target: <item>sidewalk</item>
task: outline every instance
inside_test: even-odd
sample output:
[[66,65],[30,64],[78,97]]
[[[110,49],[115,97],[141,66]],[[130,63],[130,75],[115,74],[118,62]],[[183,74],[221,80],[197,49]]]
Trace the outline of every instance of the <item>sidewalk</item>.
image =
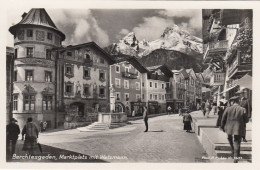
[[[198,138],[206,152],[207,152],[207,157],[205,157],[205,159],[209,159],[210,162],[233,162],[233,159],[231,159],[231,149],[227,139],[227,134],[225,133],[217,127],[216,126],[217,119],[218,117],[217,115],[213,115],[213,113],[210,113],[209,118],[204,117],[202,111],[196,111],[191,113],[191,115],[193,119],[193,128],[198,137]],[[241,145],[241,149],[240,153],[241,159],[239,162],[251,162],[252,154],[252,122],[248,122],[246,126],[247,129],[246,134],[246,138],[248,142],[242,142]]]

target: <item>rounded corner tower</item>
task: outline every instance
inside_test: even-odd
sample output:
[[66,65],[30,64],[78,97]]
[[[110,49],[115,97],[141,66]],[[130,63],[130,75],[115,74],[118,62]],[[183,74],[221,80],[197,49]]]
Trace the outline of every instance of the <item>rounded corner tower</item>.
[[34,122],[38,124],[42,121],[46,121],[48,123],[48,127],[55,127],[57,122],[57,116],[55,110],[56,101],[55,100],[55,81],[56,69],[55,71],[56,56],[53,49],[61,47],[61,42],[65,40],[65,36],[55,25],[44,8],[33,8],[29,12],[22,15],[22,19],[18,24],[14,25],[9,28],[10,33],[14,35],[14,47],[15,51],[14,62],[13,95],[13,117],[17,119],[21,129],[26,122],[28,117],[32,117]]

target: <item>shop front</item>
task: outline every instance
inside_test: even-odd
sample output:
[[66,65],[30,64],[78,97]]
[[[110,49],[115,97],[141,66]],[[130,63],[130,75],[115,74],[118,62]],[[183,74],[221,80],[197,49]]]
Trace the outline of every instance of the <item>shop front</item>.
[[131,106],[131,112],[128,112],[130,113],[126,116],[142,116],[143,114],[143,110],[144,108],[142,107],[146,106],[146,103],[144,102],[130,102]]
[[159,114],[159,105],[157,101],[149,101],[148,104],[148,113],[151,114]]

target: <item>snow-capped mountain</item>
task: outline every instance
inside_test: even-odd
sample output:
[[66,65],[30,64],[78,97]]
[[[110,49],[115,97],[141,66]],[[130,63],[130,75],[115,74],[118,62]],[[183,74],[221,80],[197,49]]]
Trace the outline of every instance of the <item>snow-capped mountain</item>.
[[149,41],[144,40],[138,41],[136,37],[134,32],[132,32],[127,35],[121,40],[117,43],[112,44],[112,47],[110,51],[111,54],[115,54],[122,53],[122,54],[142,57],[147,55],[151,53],[153,51],[158,49],[173,50],[181,52],[187,54],[202,53],[203,49],[202,48],[202,40],[199,38],[192,35],[188,32],[180,29],[177,25],[174,25],[174,26],[166,28],[160,38],[155,40],[149,42]]

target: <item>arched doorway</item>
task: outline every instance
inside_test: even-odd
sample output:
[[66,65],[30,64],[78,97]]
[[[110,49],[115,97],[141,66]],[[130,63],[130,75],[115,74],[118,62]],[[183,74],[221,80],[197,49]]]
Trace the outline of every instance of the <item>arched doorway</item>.
[[71,110],[75,113],[75,116],[78,116],[83,117],[84,115],[84,103],[78,102],[73,102],[75,103],[71,103],[70,106]]
[[118,113],[125,112],[125,108],[123,103],[119,102],[115,103],[115,112]]

